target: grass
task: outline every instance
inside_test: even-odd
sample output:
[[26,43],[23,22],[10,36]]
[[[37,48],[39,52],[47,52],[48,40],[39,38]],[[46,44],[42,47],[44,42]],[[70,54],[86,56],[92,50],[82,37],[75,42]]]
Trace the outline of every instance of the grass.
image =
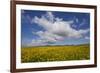
[[90,48],[88,44],[83,44],[85,45],[75,45],[67,46],[69,45],[65,46],[44,46],[30,47],[22,47],[21,52],[21,61],[22,63],[35,62],[40,62],[55,61],[61,61],[76,60],[86,60],[90,59]]

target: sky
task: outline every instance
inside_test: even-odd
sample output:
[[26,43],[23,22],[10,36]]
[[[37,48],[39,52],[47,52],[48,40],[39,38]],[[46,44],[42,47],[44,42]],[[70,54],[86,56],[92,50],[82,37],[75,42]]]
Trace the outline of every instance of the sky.
[[24,46],[37,46],[54,45],[72,45],[85,44],[90,43],[90,14],[88,13],[71,12],[67,12],[53,11],[45,11],[29,10],[21,10],[21,45]]

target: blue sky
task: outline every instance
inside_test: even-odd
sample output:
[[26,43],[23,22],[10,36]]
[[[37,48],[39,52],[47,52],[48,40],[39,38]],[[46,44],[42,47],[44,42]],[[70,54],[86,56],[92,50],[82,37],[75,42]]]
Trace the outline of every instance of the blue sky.
[[90,42],[90,15],[89,13],[85,13],[69,12],[64,12],[48,11],[44,11],[28,10],[21,10],[21,40],[22,46],[39,46],[44,45],[42,46],[47,45],[67,45],[76,44],[74,45],[81,44],[85,44]]

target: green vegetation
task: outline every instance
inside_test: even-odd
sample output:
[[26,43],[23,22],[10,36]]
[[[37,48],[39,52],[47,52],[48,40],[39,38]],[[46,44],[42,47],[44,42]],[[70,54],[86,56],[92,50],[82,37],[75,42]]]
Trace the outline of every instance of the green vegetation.
[[61,61],[76,60],[86,60],[90,58],[90,48],[88,44],[83,44],[85,45],[73,45],[67,46],[69,45],[65,46],[67,45],[61,46],[44,46],[30,47],[22,47],[21,52],[21,59],[22,63],[33,62],[40,62],[55,61]]

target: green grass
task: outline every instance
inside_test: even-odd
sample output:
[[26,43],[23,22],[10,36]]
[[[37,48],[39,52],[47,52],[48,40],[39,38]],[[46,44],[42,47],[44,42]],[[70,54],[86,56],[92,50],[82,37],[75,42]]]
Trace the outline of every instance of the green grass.
[[21,61],[22,63],[35,62],[40,62],[55,61],[61,61],[76,60],[86,60],[90,59],[90,48],[88,44],[84,44],[86,45],[79,45],[73,46],[75,45],[67,46],[45,46],[31,47],[22,47],[21,52]]

